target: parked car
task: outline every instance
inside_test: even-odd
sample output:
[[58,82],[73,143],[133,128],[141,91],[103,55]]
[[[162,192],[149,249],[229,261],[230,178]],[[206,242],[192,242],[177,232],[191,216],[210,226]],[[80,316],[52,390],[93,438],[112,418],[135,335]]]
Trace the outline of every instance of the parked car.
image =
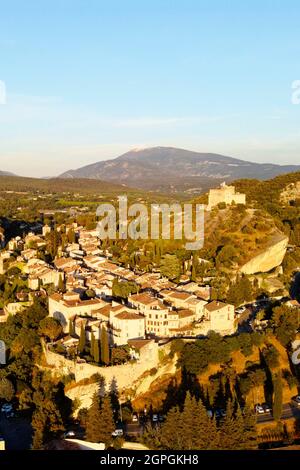
[[262,405],[260,404],[256,404],[254,408],[256,413],[259,414],[264,414],[265,412],[265,411]]
[[158,416],[159,422],[164,422],[166,418],[164,415],[160,415]]
[[272,410],[271,406],[266,403],[263,403],[262,406],[263,408],[265,413],[270,413]]
[[13,408],[14,407],[10,404],[6,403],[7,404],[2,405],[1,410],[1,412],[6,413],[12,412]]
[[244,306],[242,306],[236,309],[236,313],[240,313],[240,314],[245,312],[246,311],[246,307]]
[[207,416],[210,418],[214,417],[213,416],[213,410],[209,409],[207,411]]
[[138,417],[135,413],[132,418],[132,422],[138,422]]
[[64,434],[64,438],[70,438],[75,437],[75,432],[72,430],[68,430],[70,431],[66,431]]
[[216,418],[224,418],[226,415],[226,411],[223,409],[216,409],[215,414]]
[[159,420],[158,414],[153,414],[152,421],[154,422],[158,422]]
[[113,437],[122,437],[124,433],[123,434],[123,429],[122,429],[118,428],[120,429],[115,429],[115,430],[112,434]]

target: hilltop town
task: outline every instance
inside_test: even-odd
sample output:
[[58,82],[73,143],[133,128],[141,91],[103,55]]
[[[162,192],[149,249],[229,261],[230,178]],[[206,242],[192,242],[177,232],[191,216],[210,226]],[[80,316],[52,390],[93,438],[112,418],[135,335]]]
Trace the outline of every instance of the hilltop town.
[[[276,423],[281,415],[292,421],[296,416],[287,406],[297,394],[297,371],[290,366],[288,356],[293,353],[292,344],[297,338],[300,308],[295,274],[300,263],[298,238],[293,234],[288,237],[280,224],[251,200],[252,195],[237,191],[234,185],[223,185],[208,192],[205,214],[207,240],[201,251],[189,252],[182,248],[183,241],[101,240],[91,211],[81,212],[81,204],[61,221],[61,213],[43,214],[43,220],[31,222],[12,220],[13,232],[7,220],[2,231],[2,248],[0,254],[0,337],[2,341],[0,393],[2,380],[11,391],[4,394],[20,413],[32,413],[34,448],[39,448],[57,436],[57,431],[46,429],[44,401],[37,408],[34,402],[37,380],[57,384],[64,383],[64,400],[72,400],[71,422],[79,419],[80,425],[75,435],[83,436],[85,426],[88,439],[94,442],[86,420],[92,418],[95,392],[102,386],[104,396],[114,387],[117,406],[112,411],[117,432],[113,442],[126,435],[150,446],[154,445],[149,432],[149,421],[160,433],[171,406],[179,402],[181,392],[187,397],[191,390],[190,380],[199,382],[199,393],[209,413],[215,416],[220,434],[232,395],[221,392],[229,368],[236,377],[233,385],[242,398],[240,403],[252,410],[249,416],[253,428],[266,420]],[[279,379],[283,391],[282,402],[279,407],[276,389]],[[170,403],[166,392],[174,381],[174,396]],[[261,443],[269,439],[263,426],[259,432]],[[255,374],[257,382],[255,399],[251,382]],[[57,429],[69,429],[63,418]],[[18,412],[4,409],[8,417]],[[104,439],[108,444],[114,429]],[[267,383],[268,374],[272,376],[271,385]],[[241,249],[249,244],[247,254]],[[282,366],[287,375],[281,377]],[[221,387],[217,396],[214,387]]]

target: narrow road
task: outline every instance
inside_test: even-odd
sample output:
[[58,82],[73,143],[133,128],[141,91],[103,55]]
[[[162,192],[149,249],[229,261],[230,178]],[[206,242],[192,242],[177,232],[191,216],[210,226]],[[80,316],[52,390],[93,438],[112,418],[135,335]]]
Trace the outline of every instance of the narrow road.
[[[300,407],[293,406],[292,404],[288,403],[287,403],[283,405],[283,410],[281,419],[283,420],[288,419],[293,417],[295,418],[299,418],[300,420]],[[265,423],[274,421],[274,419],[271,413],[264,413],[266,414],[257,415],[257,423]]]

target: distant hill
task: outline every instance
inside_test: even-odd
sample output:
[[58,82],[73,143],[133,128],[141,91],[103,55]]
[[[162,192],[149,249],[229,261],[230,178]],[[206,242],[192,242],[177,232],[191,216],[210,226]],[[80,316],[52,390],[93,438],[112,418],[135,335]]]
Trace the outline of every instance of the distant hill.
[[0,176],[17,176],[13,174],[13,173],[5,171],[0,171]]
[[73,193],[76,192],[84,194],[99,193],[116,193],[133,192],[137,190],[129,188],[124,185],[110,182],[105,182],[100,180],[74,179],[51,178],[47,179],[29,178],[26,177],[8,176],[0,174],[0,191],[15,191],[24,192],[28,191],[33,192],[38,191],[42,192],[57,193],[69,192]]
[[130,151],[114,159],[102,161],[74,170],[68,171],[59,176],[65,178],[91,178],[120,183],[139,188],[158,191],[200,193],[206,191],[210,188],[217,185],[222,181],[230,181],[242,178],[254,178],[262,180],[272,178],[278,175],[296,171],[300,171],[300,165],[289,165],[261,164],[212,153],[201,153],[170,147],[154,147],[145,149]]

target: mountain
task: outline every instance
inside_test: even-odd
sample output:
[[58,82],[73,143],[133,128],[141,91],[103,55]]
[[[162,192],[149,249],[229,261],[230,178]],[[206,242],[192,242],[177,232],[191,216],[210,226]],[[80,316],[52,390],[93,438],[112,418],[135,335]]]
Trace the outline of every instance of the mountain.
[[202,153],[169,147],[154,147],[150,148],[130,151],[114,159],[102,161],[63,173],[60,177],[67,178],[89,178],[120,183],[143,189],[175,192],[179,191],[194,192],[203,192],[223,181],[231,181],[236,179],[245,178],[269,179],[278,175],[300,170],[300,165],[291,165],[261,164],[212,153]]
[[15,176],[13,173],[5,171],[0,171],[0,176]]

